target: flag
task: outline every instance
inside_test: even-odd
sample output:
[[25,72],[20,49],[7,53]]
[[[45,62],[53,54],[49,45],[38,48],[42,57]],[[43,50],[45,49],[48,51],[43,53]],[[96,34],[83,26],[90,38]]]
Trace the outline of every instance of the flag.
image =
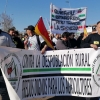
[[84,37],[87,37],[88,35],[86,27],[84,27]]
[[42,18],[41,16],[35,27],[35,30],[36,34],[43,36],[42,37],[50,48],[54,49],[53,44],[52,46],[52,42],[49,37],[49,34],[46,29]]

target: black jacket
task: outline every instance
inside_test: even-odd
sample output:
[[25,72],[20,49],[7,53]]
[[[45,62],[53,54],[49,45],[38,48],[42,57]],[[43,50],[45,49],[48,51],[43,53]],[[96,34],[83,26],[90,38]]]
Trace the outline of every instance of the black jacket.
[[81,48],[81,44],[83,36],[79,36],[77,40],[77,48]]
[[16,46],[16,48],[23,49],[24,49],[24,44],[19,37],[13,37],[13,40]]
[[86,39],[82,40],[81,47],[84,48],[90,48],[90,44],[94,44],[98,46],[99,48],[100,46],[100,35],[97,33],[93,33],[95,34],[90,34]]
[[73,48],[77,46],[77,42],[76,39],[72,38],[74,39],[69,39],[69,42],[71,46],[71,48]]

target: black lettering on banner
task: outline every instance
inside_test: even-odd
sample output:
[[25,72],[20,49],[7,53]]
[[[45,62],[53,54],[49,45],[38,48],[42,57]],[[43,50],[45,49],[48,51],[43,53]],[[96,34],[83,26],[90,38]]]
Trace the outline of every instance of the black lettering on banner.
[[34,79],[35,88],[34,86],[35,92],[35,96],[38,96],[38,79]]
[[87,82],[85,77],[84,81],[85,79],[85,96],[87,93]]
[[60,30],[60,26],[54,23],[54,29],[56,30]]
[[73,66],[73,54],[69,54],[65,55],[66,54],[62,55],[61,56],[61,61],[60,65],[65,67],[67,66],[70,67],[68,66]]
[[48,94],[51,94],[51,84],[50,86],[51,82],[49,77],[48,80]]
[[66,31],[71,30],[78,30],[78,27],[76,26],[67,26],[59,25],[55,23],[54,24],[54,29],[57,30],[64,30],[64,31],[68,30]]
[[55,67],[59,67],[59,55],[56,55],[55,58]]
[[30,67],[28,68],[32,68],[34,65],[34,56],[33,55],[29,55],[29,58],[28,63]]
[[65,30],[65,26],[60,26],[60,30],[63,30],[61,31]]
[[56,24],[65,24],[65,21],[56,21]]
[[73,25],[80,25],[80,21],[78,22],[76,22],[66,21],[66,24]]
[[55,67],[55,55],[53,55],[52,60],[52,66]]
[[25,87],[25,92],[26,90],[25,94],[25,97],[28,97],[28,80],[25,80],[25,84],[26,82]]
[[35,96],[35,87],[34,89],[35,85],[35,79],[32,79],[32,86],[33,96]]
[[66,84],[66,94],[69,94],[69,87],[70,87],[67,77],[65,82]]
[[91,83],[91,79],[89,79],[89,84],[88,88],[91,88],[88,90],[90,90],[88,94],[88,95],[92,95],[92,88]]
[[64,95],[64,94],[68,95],[72,94],[79,95],[85,95],[83,96],[88,95],[88,96],[92,95],[91,79],[92,78],[78,78],[80,77],[75,78],[69,77],[67,78],[58,76],[56,77],[37,78],[24,80],[22,82],[22,98],[25,98],[38,96],[55,95]]
[[81,66],[79,67],[83,66],[85,66],[83,67],[87,66],[85,67],[90,66],[89,59],[89,53],[83,53],[79,54],[75,54],[75,62],[76,66]]
[[55,15],[56,20],[57,19],[70,20],[79,21],[81,19],[79,17],[73,16],[65,16],[59,15]]
[[80,94],[80,85],[79,80],[80,82],[79,78],[77,78],[76,83],[76,94]]
[[89,94],[89,86],[88,82],[89,84],[89,80],[88,78],[86,82],[87,88],[87,94]]
[[54,13],[58,14],[58,10],[54,9]]
[[38,94],[39,86],[38,88],[39,82],[38,84],[38,79],[35,79],[35,96],[39,95]]
[[52,79],[49,78],[48,81],[48,89],[49,87],[48,91],[49,89],[48,93],[51,94],[52,94]]
[[71,94],[72,87],[71,80],[73,78],[68,78],[69,87],[68,90],[69,93],[67,94]]
[[30,68],[34,67],[34,55],[24,55],[22,61],[22,67],[25,68]]
[[73,77],[72,86],[72,94],[75,94],[75,90],[76,86],[75,85],[76,83]]
[[71,93],[73,93],[74,84],[73,83],[73,78],[70,78],[70,83],[72,87],[71,88],[70,94]]
[[39,68],[40,68],[40,55],[36,55],[36,67]]
[[81,91],[82,95],[85,95],[85,89],[82,87],[85,87],[85,83],[83,79],[81,78],[80,77],[81,83]]
[[42,81],[43,85],[43,91],[44,89],[43,94],[43,95],[47,95],[47,84],[46,83],[47,79],[43,79],[43,83]]
[[[63,55],[48,55],[44,56],[43,54],[42,59],[42,67],[58,67],[65,66],[63,67],[69,66],[73,66],[73,54],[66,54],[68,55],[65,54]],[[40,66],[40,62],[38,61],[39,62],[39,66]]]
[[48,63],[47,65],[48,60],[48,56],[47,55],[45,56],[46,60],[45,58],[46,63],[46,67],[49,67]]
[[51,67],[50,58],[50,56],[48,54],[46,57],[46,67]]
[[60,78],[60,85],[59,83],[60,87],[60,94],[63,94],[64,85],[63,78]]
[[54,94],[54,78],[52,78],[52,94]]
[[48,55],[48,66],[51,67],[52,60],[50,59],[52,59],[52,55]]
[[65,94],[65,78],[64,77],[62,78],[63,84],[63,88],[62,93]]
[[46,65],[46,58],[43,54],[42,59],[42,67],[45,67]]
[[28,56],[26,55],[24,55],[22,61],[22,67],[24,68],[28,68]]
[[60,15],[74,15],[75,14],[75,10],[68,11],[64,11],[63,9],[63,12],[60,8],[60,10],[54,9],[54,13]]
[[[74,94],[77,94],[77,88],[76,87],[78,86],[75,86]],[[78,79],[74,78],[74,84],[78,85],[77,84],[77,80]]]
[[33,96],[33,85],[32,78],[29,83],[29,95],[30,97]]

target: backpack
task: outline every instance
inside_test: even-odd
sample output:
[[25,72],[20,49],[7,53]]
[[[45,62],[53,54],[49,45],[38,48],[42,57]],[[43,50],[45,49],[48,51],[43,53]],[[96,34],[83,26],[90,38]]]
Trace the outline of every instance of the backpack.
[[37,40],[40,50],[42,50],[47,43],[45,41],[42,43],[40,42],[39,35],[36,35]]

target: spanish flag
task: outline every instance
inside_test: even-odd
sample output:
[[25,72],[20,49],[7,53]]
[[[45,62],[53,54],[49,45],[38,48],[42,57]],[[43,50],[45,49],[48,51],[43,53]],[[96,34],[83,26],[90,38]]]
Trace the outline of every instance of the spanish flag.
[[84,37],[87,37],[88,35],[86,27],[84,27]]
[[35,31],[37,35],[41,35],[43,39],[44,39],[48,46],[54,50],[54,48],[52,44],[52,42],[49,37],[49,34],[46,29],[42,18],[41,16],[35,27]]

